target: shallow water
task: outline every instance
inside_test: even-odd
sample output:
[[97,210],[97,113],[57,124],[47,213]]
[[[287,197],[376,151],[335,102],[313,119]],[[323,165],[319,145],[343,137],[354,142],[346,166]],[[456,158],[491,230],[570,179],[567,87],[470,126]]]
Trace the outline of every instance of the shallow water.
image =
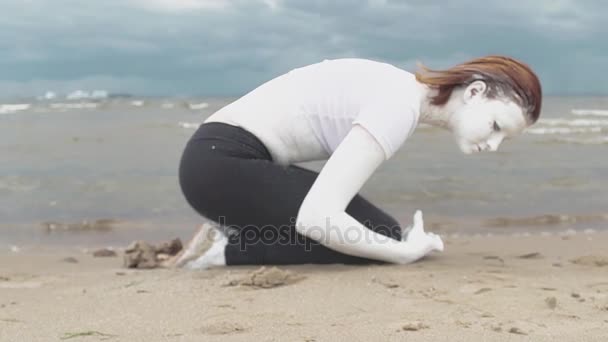
[[[17,101],[0,104],[0,244],[118,243],[135,237],[153,239],[187,235],[201,219],[188,207],[179,190],[176,177],[178,162],[183,146],[200,122],[232,99],[164,99],[130,98],[71,101]],[[608,200],[608,98],[550,97],[545,102],[541,121],[520,138],[505,142],[498,153],[467,156],[460,154],[449,133],[421,126],[391,161],[385,164],[364,187],[363,193],[406,225],[415,209],[423,209],[428,227],[444,232],[492,232],[518,230],[545,231],[573,228],[600,230],[607,226]],[[91,222],[102,219],[116,220],[100,232]],[[89,229],[58,229],[70,224],[74,227],[82,226]],[[321,163],[308,163],[309,168],[320,169]]]

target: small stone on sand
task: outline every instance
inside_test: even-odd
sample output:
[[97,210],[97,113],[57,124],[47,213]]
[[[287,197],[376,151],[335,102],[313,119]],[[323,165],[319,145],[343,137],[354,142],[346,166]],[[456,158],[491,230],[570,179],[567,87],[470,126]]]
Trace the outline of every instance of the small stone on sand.
[[373,277],[372,280],[372,282],[377,283],[387,288],[398,288],[399,286],[399,284],[395,281],[391,279],[379,279],[375,277]]
[[183,248],[183,245],[180,239],[177,238],[170,241],[164,242],[160,244],[160,245],[156,247],[156,253],[159,254],[165,254],[170,256],[174,256],[178,254]]
[[478,294],[480,294],[491,291],[493,290],[490,288],[482,288],[473,293],[477,295]]
[[61,259],[62,262],[69,263],[78,263],[78,260],[76,258],[72,257],[65,257],[67,258]]
[[549,308],[553,310],[555,309],[557,305],[557,301],[556,297],[547,297],[545,300],[545,302]]
[[231,286],[248,286],[267,289],[269,288],[273,288],[285,285],[290,285],[303,279],[304,277],[292,273],[292,272],[280,269],[276,267],[268,268],[262,267],[248,274],[240,280],[235,280],[231,281],[226,285]]
[[100,249],[93,252],[93,257],[116,257],[117,255],[117,253],[113,250],[105,248],[104,249]]
[[509,333],[521,335],[526,335],[528,334],[519,328],[517,327],[513,327],[508,330]]
[[134,241],[125,249],[123,258],[124,260],[123,265],[127,268],[152,269],[161,266],[161,263],[167,261],[184,249],[180,239],[174,239],[155,246],[144,241]]
[[403,331],[418,331],[424,329],[428,329],[429,327],[428,325],[421,322],[408,322],[403,325],[402,328]]
[[156,256],[155,248],[151,245],[143,241],[136,241],[129,245],[125,251],[123,261],[124,267],[131,268],[150,269],[158,267],[158,262]]
[[0,319],[1,322],[10,323],[18,323],[22,322],[14,318],[2,318],[4,319]]
[[239,333],[243,332],[247,330],[247,328],[237,323],[233,322],[220,322],[218,323],[214,323],[208,324],[200,329],[204,334],[213,335],[225,335]]
[[579,298],[581,297],[580,294],[579,294],[575,292],[573,292],[572,294],[571,292],[571,297],[574,298]]
[[518,256],[518,258],[523,259],[538,259],[542,258],[542,256],[541,254],[537,252],[532,252],[534,253],[530,253]]
[[454,322],[459,326],[463,327],[464,328],[470,328],[472,325],[472,323],[467,321],[456,320],[458,321]]
[[498,261],[503,264],[504,264],[504,259],[498,256],[484,256],[483,259],[486,260],[494,260]]
[[608,266],[608,257],[604,256],[596,255],[587,255],[589,256],[584,256],[580,257],[570,260],[572,263],[579,265],[590,266],[594,266],[599,267]]

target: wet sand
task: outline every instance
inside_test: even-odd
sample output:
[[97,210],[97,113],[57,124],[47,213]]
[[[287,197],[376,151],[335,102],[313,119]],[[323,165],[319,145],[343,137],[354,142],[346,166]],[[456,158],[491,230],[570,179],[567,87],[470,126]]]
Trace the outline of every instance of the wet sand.
[[531,236],[457,237],[446,238],[446,251],[414,264],[405,266],[319,266],[309,265],[274,268],[244,267],[219,268],[205,271],[123,269],[121,256],[93,257],[92,253],[74,249],[26,249],[16,252],[6,249],[0,253],[0,341],[284,341],[382,340],[387,341],[606,341],[608,334],[608,233],[580,233],[575,235]]

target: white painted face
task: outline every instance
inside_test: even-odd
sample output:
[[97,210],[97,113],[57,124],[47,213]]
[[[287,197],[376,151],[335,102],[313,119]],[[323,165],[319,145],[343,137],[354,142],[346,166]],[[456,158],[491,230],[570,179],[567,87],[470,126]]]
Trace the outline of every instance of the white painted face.
[[462,102],[454,109],[449,122],[449,128],[454,135],[457,143],[463,153],[468,154],[485,151],[496,151],[504,139],[513,137],[523,132],[527,125],[522,108],[510,99],[502,98],[489,99],[485,97],[486,85],[483,81],[476,81],[469,85],[462,94]]

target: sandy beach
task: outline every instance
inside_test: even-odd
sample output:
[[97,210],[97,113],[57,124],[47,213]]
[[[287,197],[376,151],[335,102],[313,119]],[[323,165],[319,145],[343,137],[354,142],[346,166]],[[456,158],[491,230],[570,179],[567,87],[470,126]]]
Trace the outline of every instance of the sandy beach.
[[24,249],[20,251],[5,251],[0,254],[0,341],[264,341],[331,341],[335,340],[364,341],[607,341],[608,330],[608,233],[588,233],[577,234],[446,238],[446,252],[407,266],[385,265],[377,266],[309,265],[274,268],[235,267],[198,271],[156,269],[152,270],[123,269],[120,250],[117,257],[93,257],[90,252],[74,249]]

